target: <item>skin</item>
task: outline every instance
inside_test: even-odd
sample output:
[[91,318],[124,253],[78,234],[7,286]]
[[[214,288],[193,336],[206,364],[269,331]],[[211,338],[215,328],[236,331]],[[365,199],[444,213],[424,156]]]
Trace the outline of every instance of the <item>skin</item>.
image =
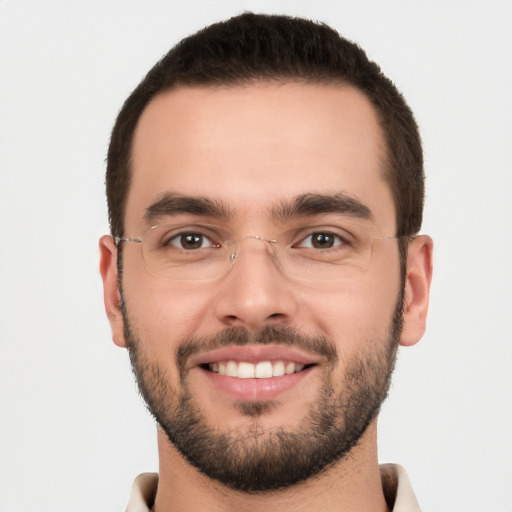
[[[133,148],[133,176],[127,202],[124,236],[140,236],[149,226],[144,217],[145,210],[166,192],[211,198],[227,204],[236,213],[226,224],[239,235],[259,234],[271,239],[276,228],[268,213],[277,205],[305,193],[329,194],[346,193],[364,203],[372,212],[371,228],[377,236],[393,236],[396,230],[394,202],[382,171],[385,149],[376,114],[364,95],[349,87],[289,83],[281,84],[256,83],[251,85],[220,88],[179,88],[159,95],[145,109],[137,126]],[[212,335],[228,327],[244,327],[252,331],[271,325],[288,325],[312,336],[322,335],[333,341],[339,357],[332,382],[341,387],[347,360],[366,349],[371,341],[385,339],[400,289],[398,245],[395,241],[387,242],[374,251],[370,268],[358,279],[330,283],[296,282],[282,275],[260,246],[261,242],[250,240],[251,247],[225,277],[213,284],[167,281],[152,275],[144,268],[137,243],[123,247],[123,286],[131,323],[150,361],[165,361],[168,383],[179,390],[180,382],[174,359],[175,350],[186,338]],[[274,494],[246,494],[229,490],[190,467],[159,429],[160,482],[156,500],[156,511],[243,510],[266,510],[269,504],[281,511],[322,510],[387,511],[381,487],[377,456],[376,424],[374,420],[350,455],[315,478]],[[431,276],[432,240],[419,236],[409,247],[403,329],[399,343],[412,346],[424,333]],[[264,429],[297,427],[321,387],[321,361],[317,370],[275,400],[276,405],[258,419]],[[210,424],[221,429],[248,429],[253,419],[242,415],[233,398],[215,389],[194,369],[189,376],[190,391],[201,404]],[[100,239],[101,261],[105,304],[115,344],[126,347],[116,267],[117,250],[110,236]]]

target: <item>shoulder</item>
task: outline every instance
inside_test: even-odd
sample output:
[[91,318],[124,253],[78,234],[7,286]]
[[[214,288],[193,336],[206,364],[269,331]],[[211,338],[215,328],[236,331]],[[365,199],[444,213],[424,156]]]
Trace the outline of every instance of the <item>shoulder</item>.
[[382,485],[385,497],[389,507],[394,512],[421,512],[418,502],[415,496],[406,472],[403,467],[397,464],[384,464],[380,466],[380,470]]
[[135,480],[132,487],[128,504],[125,512],[149,512],[153,504],[158,485],[158,473],[141,473]]

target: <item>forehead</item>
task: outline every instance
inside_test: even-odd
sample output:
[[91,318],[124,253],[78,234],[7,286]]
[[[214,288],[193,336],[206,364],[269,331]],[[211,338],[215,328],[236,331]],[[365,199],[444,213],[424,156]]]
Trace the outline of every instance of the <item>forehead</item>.
[[132,152],[132,178],[127,200],[126,230],[142,229],[145,210],[165,193],[205,197],[220,201],[243,216],[256,218],[277,204],[304,194],[346,194],[356,198],[368,206],[379,223],[394,225],[394,208],[391,193],[383,175],[385,148],[376,113],[366,97],[356,89],[347,86],[294,83],[257,83],[252,85],[207,88],[203,87],[182,87],[157,95],[144,110],[135,131]]

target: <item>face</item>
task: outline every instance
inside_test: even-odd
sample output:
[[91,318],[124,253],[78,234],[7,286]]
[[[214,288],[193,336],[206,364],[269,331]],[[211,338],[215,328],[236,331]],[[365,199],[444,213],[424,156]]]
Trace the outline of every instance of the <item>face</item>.
[[[276,257],[270,241],[277,239],[285,249],[322,251],[326,232],[339,250],[338,226],[357,226],[370,239],[394,236],[396,226],[393,199],[382,170],[385,151],[375,112],[362,94],[348,87],[295,84],[257,84],[243,87],[177,89],[157,96],[143,113],[134,136],[133,175],[127,202],[125,237],[139,237],[155,224],[181,226],[171,242],[173,248],[215,251],[228,240],[239,240],[236,251],[228,251],[232,260],[219,275],[198,279],[161,278],[162,270],[150,273],[143,262],[140,244],[125,242],[122,247],[122,315],[109,313],[116,343],[129,347],[136,376],[147,403],[175,449],[202,472],[236,489],[255,491],[285,487],[312,476],[335,463],[353,448],[375,417],[387,391],[401,329],[402,293],[397,239],[375,242],[362,271],[335,272],[334,279],[303,277],[286,255]],[[114,274],[114,256],[104,276]],[[313,197],[313,207],[302,206]]]

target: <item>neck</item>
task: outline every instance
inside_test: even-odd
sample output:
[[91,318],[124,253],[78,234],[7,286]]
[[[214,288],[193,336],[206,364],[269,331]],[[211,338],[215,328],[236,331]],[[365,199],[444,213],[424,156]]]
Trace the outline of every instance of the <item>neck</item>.
[[327,512],[389,512],[382,489],[377,457],[376,430],[375,420],[369,427],[357,446],[344,459],[328,469],[318,476],[284,490],[262,493],[249,493],[234,491],[200,473],[186,462],[159,428],[158,439],[160,464],[158,489],[154,508],[154,512],[202,512],[206,509],[210,512],[237,512],[241,510],[252,512],[267,512],[269,506],[282,512],[302,512],[316,510]]

